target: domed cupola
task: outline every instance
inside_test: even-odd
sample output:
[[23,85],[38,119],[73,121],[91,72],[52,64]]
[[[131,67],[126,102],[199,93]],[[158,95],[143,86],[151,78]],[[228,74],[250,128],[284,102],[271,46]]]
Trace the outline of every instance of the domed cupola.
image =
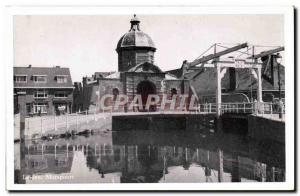
[[131,68],[141,63],[148,62],[153,64],[154,62],[154,53],[156,50],[154,43],[149,35],[148,35],[140,30],[140,20],[134,15],[130,22],[131,23],[131,27],[129,31],[121,37],[117,45],[116,52],[117,50],[118,56],[118,68],[120,72],[128,71]]

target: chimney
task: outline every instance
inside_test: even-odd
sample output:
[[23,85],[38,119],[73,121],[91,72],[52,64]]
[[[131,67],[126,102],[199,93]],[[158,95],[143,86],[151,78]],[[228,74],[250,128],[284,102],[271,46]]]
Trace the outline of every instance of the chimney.
[[32,68],[32,65],[30,64],[29,63],[28,68]]
[[83,82],[83,86],[85,86],[87,83],[87,76],[85,77],[83,77],[82,82]]
[[56,68],[60,68],[60,66],[55,66]]

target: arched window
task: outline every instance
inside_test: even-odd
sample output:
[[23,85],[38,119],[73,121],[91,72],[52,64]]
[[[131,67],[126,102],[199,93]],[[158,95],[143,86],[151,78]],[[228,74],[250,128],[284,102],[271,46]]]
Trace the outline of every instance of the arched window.
[[117,88],[113,88],[112,92],[113,94],[113,99],[115,102],[119,94],[119,90]]
[[176,88],[172,88],[171,91],[171,97],[174,97],[172,96],[177,94],[177,89]]

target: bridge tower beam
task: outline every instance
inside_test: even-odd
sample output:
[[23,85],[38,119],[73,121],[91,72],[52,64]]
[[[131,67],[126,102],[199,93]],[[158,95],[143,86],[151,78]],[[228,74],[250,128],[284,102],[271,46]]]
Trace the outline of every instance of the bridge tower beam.
[[[221,90],[221,67],[222,66],[218,65],[217,61],[219,60],[219,57],[218,57],[214,59],[215,63],[214,61],[214,65],[216,68],[216,72],[217,78],[216,83],[217,81],[216,88],[216,117],[219,118],[221,114],[221,105],[222,101],[221,96],[222,91]],[[217,50],[217,46],[215,43],[214,50],[214,55],[216,55]]]
[[216,112],[217,118],[219,118],[221,114],[221,108],[222,100],[221,96],[222,92],[221,85],[221,66],[216,63],[215,66],[216,64],[217,77],[216,94]]
[[257,86],[258,84],[257,89],[257,100],[259,103],[262,102],[262,83],[261,68],[257,68]]

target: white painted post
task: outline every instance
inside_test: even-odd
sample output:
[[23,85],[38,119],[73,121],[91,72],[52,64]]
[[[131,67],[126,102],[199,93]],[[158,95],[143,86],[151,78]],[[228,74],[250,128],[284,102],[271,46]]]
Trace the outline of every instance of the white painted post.
[[87,144],[86,147],[86,153],[88,156],[88,148],[89,144]]
[[86,115],[86,124],[88,124],[88,111],[86,109],[85,113],[86,113],[85,117]]
[[270,114],[272,119],[273,113],[273,108],[272,110],[273,104],[271,102],[270,107]]
[[137,158],[138,156],[138,146],[136,144],[135,148],[135,152]]
[[173,150],[173,155],[175,158],[176,147],[174,145]]
[[258,104],[257,100],[254,100],[253,105],[255,115],[259,114],[258,113]]
[[40,119],[41,118],[41,135],[43,135],[43,121],[42,120],[43,120],[41,115]]
[[106,144],[104,142],[103,147],[103,155],[105,156],[106,155],[105,148]]
[[257,86],[258,84],[257,93],[257,111],[258,113],[262,112],[263,115],[264,113],[264,105],[260,103],[263,103],[262,98],[262,85],[261,72],[261,68],[257,68]]
[[55,160],[56,158],[56,153],[57,149],[56,151],[57,146],[57,142],[55,145],[54,153],[55,155]]
[[95,156],[97,156],[97,144],[95,144]]
[[44,144],[42,144],[42,158],[44,158]]
[[57,124],[56,119],[56,115],[54,113],[54,130],[57,131]]
[[211,113],[211,103],[209,103],[209,113]]
[[258,83],[257,81],[258,86],[257,95],[257,100],[258,102],[262,102],[262,85],[261,72],[261,68],[257,68],[257,77]]
[[66,115],[66,129],[68,132],[69,128],[69,123],[68,120],[69,122],[68,116],[68,112]]
[[67,154],[67,159],[68,157],[68,151],[69,143],[67,143],[67,150],[66,148]]
[[217,118],[221,117],[220,116],[221,108],[222,97],[221,96],[222,91],[221,90],[221,67],[217,65],[217,64],[216,62],[217,70],[217,87],[216,100]]
[[188,161],[188,152],[186,147],[185,150],[185,160]]
[[220,149],[218,149],[218,180],[219,182],[223,182],[224,178],[223,179],[224,174],[223,167],[223,151]]
[[76,131],[78,131],[78,112],[76,112]]
[[27,119],[24,120],[26,120],[25,123],[27,122],[27,132],[30,136],[31,135],[29,131],[30,131],[30,121],[28,117]]
[[148,155],[150,158],[151,153],[150,149],[151,151],[150,147],[151,148],[149,144],[148,146]]
[[[218,65],[215,61],[215,64],[214,64],[217,70],[217,82],[216,89],[217,87],[216,92],[216,112],[217,118],[219,118],[221,114],[220,115],[221,109],[221,101],[222,103],[221,95],[222,91],[221,90],[221,69],[220,65]],[[215,44],[214,53],[216,53],[216,46]]]

